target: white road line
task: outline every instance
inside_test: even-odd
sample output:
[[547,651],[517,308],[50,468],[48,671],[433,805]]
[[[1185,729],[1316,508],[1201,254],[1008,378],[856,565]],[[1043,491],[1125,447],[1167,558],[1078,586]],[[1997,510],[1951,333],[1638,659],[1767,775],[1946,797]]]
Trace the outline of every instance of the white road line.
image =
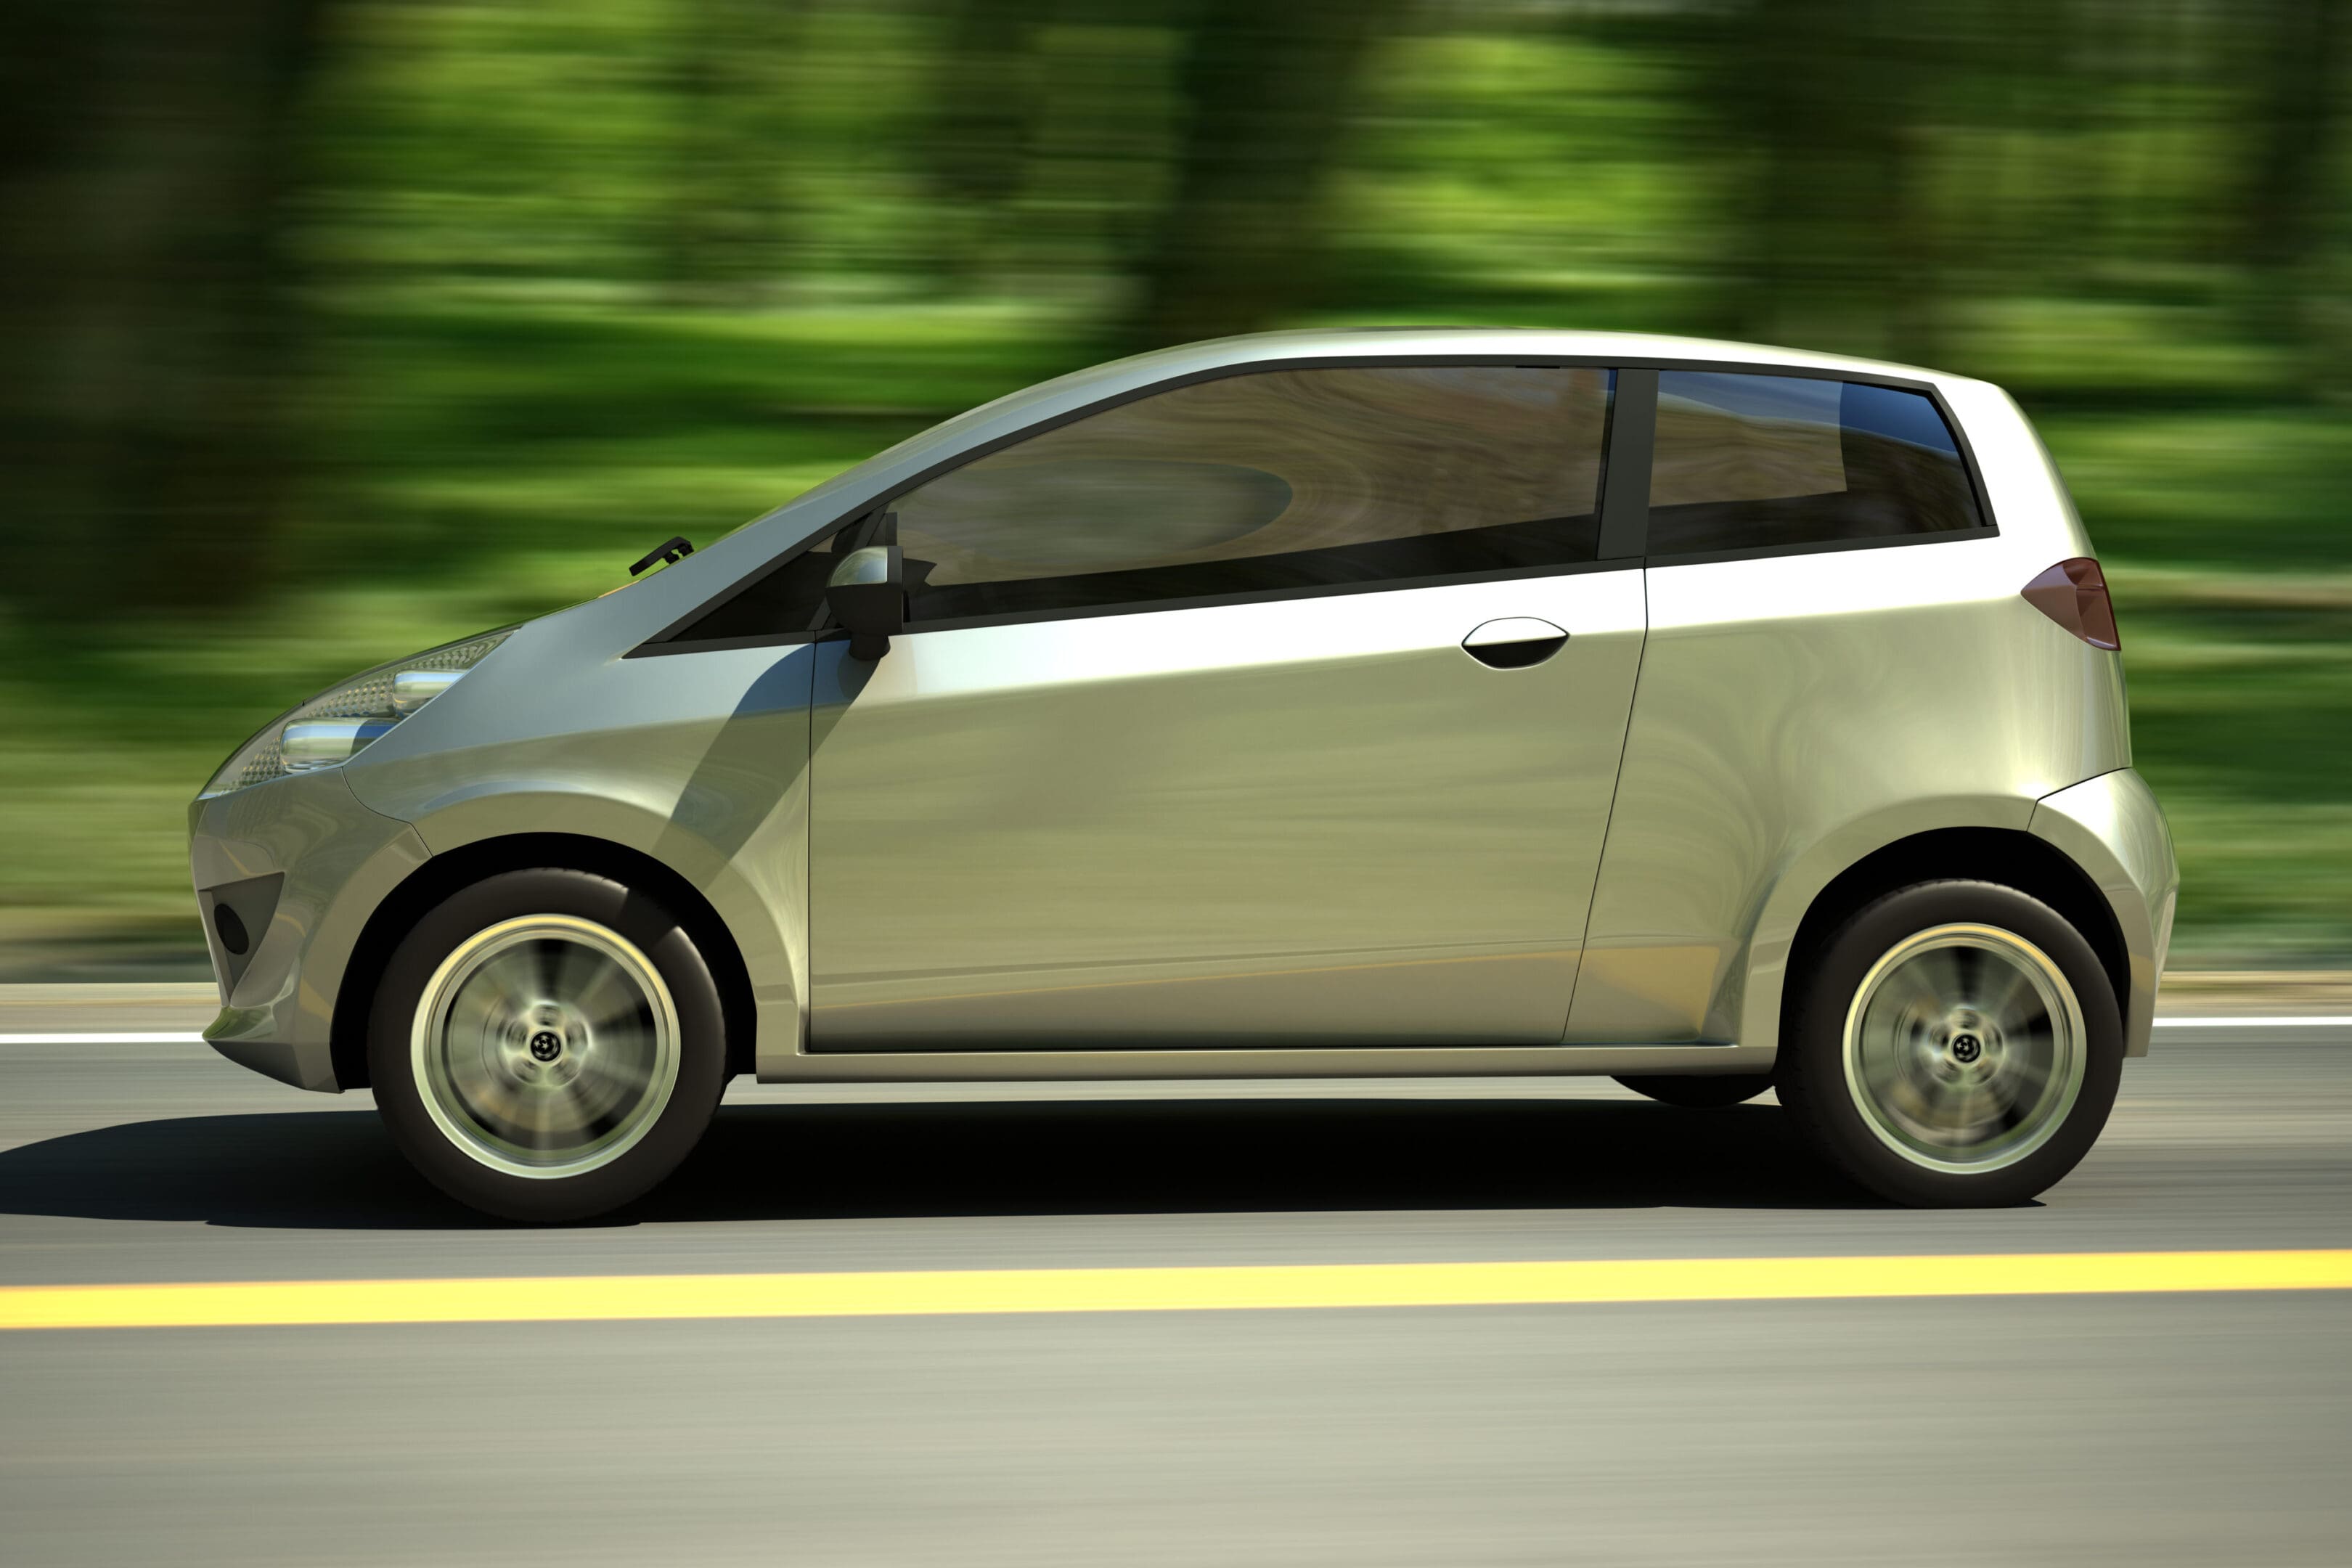
[[66,1045],[202,1044],[203,1036],[195,1032],[59,1032],[56,1033],[0,1033],[0,1046]]
[[2352,1026],[2352,1016],[2273,1016],[2158,1018],[2155,1022],[2156,1029],[2180,1028],[2339,1027]]
[[[0,1033],[0,1046],[201,1044],[204,1037],[196,1032],[73,1032]],[[2154,1026],[2158,1032],[2179,1029],[2352,1028],[2352,1016],[2307,1016],[2158,1017]]]

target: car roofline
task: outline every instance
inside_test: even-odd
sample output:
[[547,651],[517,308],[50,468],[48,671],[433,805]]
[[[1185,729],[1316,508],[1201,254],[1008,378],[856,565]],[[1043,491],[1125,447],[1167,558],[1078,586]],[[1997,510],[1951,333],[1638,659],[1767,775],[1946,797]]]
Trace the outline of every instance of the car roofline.
[[1663,333],[1505,327],[1386,326],[1276,331],[1213,339],[1151,351],[1090,368],[1097,372],[1127,367],[1172,377],[1260,363],[1318,357],[1417,357],[1459,353],[1488,356],[1529,354],[1538,358],[1713,362],[1845,372],[1884,377],[1944,381],[1957,378],[1927,367],[1783,346]]
[[1453,358],[1494,363],[1687,363],[1860,376],[1951,387],[1971,379],[1910,365],[1761,344],[1667,334],[1504,327],[1385,326],[1275,331],[1200,341],[1104,362],[1025,386],[940,421],[765,511],[724,536],[709,549],[655,578],[667,592],[634,595],[631,641],[663,638],[713,603],[722,571],[740,583],[876,502],[980,450],[1003,444],[1021,432],[1076,417],[1095,406],[1128,400],[1160,385],[1294,363],[1329,363],[1351,360],[1438,363]]

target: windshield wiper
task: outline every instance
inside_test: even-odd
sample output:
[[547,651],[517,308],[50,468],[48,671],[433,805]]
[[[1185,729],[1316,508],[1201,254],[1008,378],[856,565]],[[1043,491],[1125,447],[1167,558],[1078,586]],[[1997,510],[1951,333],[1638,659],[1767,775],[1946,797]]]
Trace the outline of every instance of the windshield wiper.
[[630,575],[635,577],[644,573],[658,562],[664,563],[674,563],[683,557],[693,553],[695,549],[691,542],[682,535],[673,537],[640,559],[629,568]]

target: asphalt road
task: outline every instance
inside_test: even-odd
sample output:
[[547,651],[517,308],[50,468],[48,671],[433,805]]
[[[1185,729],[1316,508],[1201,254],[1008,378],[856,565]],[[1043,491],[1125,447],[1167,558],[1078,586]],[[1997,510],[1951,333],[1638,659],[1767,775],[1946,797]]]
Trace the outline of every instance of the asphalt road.
[[[2352,1291],[659,1321],[49,1331],[0,1333],[0,1563],[2341,1563],[2352,1558]],[[822,1091],[738,1085],[701,1152],[665,1190],[605,1225],[530,1232],[486,1225],[426,1189],[394,1154],[363,1096],[305,1097],[180,1043],[0,1044],[0,1285],[1591,1258],[1684,1258],[2352,1247],[2352,1026],[2163,1029],[2092,1159],[2036,1207],[1921,1215],[1862,1201],[1807,1162],[1771,1106],[1675,1111],[1587,1082],[1227,1089]]]

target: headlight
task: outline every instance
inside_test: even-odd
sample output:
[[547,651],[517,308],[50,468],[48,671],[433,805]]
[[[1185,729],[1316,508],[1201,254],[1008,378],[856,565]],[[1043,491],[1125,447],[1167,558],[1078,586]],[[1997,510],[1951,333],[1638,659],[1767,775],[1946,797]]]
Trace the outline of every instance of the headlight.
[[231,754],[201,794],[206,798],[289,774],[339,766],[453,684],[511,635],[511,626],[376,667],[332,688],[273,721]]

